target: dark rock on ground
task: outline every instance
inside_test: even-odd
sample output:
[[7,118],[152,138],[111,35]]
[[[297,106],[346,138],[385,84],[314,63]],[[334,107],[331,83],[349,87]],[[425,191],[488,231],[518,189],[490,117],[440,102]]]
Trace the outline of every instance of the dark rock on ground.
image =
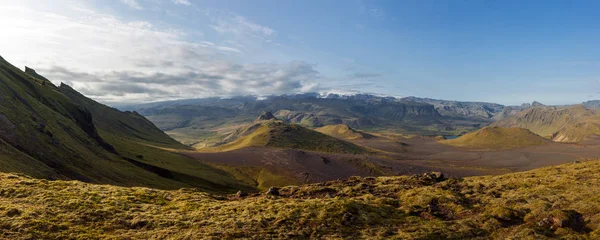
[[270,187],[266,193],[268,195],[278,196],[280,195],[279,190],[279,188],[275,187]]

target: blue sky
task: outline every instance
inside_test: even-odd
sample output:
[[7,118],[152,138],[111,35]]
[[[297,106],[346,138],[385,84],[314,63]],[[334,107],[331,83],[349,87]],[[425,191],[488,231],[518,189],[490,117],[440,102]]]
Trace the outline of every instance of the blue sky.
[[55,2],[15,1],[0,2],[0,24],[3,30],[0,36],[0,55],[19,66],[28,65],[57,82],[66,82],[86,94],[106,103],[151,101],[184,98],[246,94],[261,95],[306,92],[310,91],[347,93],[362,92],[398,96],[414,96],[467,101],[486,101],[507,104],[518,104],[535,100],[549,104],[569,104],[600,98],[600,1],[278,1],[96,0],[92,1],[59,1]]

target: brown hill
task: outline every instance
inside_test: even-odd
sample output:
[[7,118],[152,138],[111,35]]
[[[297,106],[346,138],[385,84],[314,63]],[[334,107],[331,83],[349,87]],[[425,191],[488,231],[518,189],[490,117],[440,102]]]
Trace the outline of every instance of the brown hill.
[[327,135],[316,131],[311,130],[296,124],[288,124],[276,119],[262,120],[259,119],[251,124],[236,131],[226,138],[227,143],[211,148],[199,149],[204,152],[225,151],[229,151],[249,147],[264,147],[285,148],[298,149],[310,151],[337,153],[355,154],[368,153],[366,149],[357,145]]
[[453,146],[470,148],[491,149],[508,149],[528,146],[545,144],[549,142],[549,141],[537,135],[526,129],[520,128],[486,127],[475,132],[469,133],[455,139],[446,140],[442,140],[441,143]]
[[325,126],[315,129],[315,131],[320,132],[327,135],[342,139],[350,140],[375,138],[375,136],[370,134],[358,131],[357,131],[353,129],[347,125],[343,124],[338,124],[336,125],[329,125]]
[[514,127],[525,128],[539,135],[557,142],[580,142],[600,133],[600,112],[597,110],[586,109],[582,104],[569,107],[537,107],[528,109],[510,117],[501,120],[492,124],[492,126],[505,127]]

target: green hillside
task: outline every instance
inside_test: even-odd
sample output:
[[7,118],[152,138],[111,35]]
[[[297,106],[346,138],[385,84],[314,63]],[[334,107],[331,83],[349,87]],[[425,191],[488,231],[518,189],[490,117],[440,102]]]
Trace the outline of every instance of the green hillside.
[[524,172],[495,176],[473,177],[461,179],[446,179],[434,173],[395,177],[358,177],[309,185],[284,187],[278,191],[279,196],[259,194],[242,197],[213,195],[191,189],[168,191],[143,188],[129,188],[88,184],[76,181],[45,181],[12,174],[0,174],[0,183],[4,186],[0,192],[0,231],[5,239],[87,239],[94,238],[117,239],[228,239],[237,238],[262,239],[485,239],[600,239],[600,174],[600,161],[596,160],[550,167]]
[[454,146],[470,148],[493,149],[506,149],[545,144],[549,142],[549,141],[537,135],[526,129],[519,128],[486,127],[475,132],[469,133],[454,139],[440,141],[441,143]]
[[36,177],[54,179],[74,179],[88,182],[103,183],[127,186],[148,186],[161,188],[197,187],[212,191],[234,191],[239,188],[247,188],[225,172],[199,163],[192,159],[160,149],[165,148],[182,149],[186,147],[173,140],[140,115],[133,113],[124,113],[95,102],[87,98],[65,85],[57,87],[30,68],[25,73],[0,58],[0,131],[1,171],[21,172]]
[[230,142],[216,147],[199,150],[204,151],[230,151],[247,147],[263,147],[288,148],[331,153],[342,153],[355,154],[366,153],[369,151],[364,148],[348,142],[311,130],[296,124],[288,124],[273,118],[269,118],[265,120],[258,120],[246,127],[240,129],[228,137]]

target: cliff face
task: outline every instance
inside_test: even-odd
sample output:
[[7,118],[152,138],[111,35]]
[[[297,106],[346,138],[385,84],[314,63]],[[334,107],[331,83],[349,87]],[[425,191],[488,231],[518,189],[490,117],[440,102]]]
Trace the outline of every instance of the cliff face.
[[568,107],[533,107],[501,120],[492,124],[493,126],[506,127],[516,127],[525,128],[539,135],[557,142],[579,142],[586,139],[592,135],[600,133],[600,113],[595,110],[586,109],[582,104]]
[[472,118],[491,119],[502,111],[506,107],[500,104],[481,102],[470,102],[452,101],[423,98],[411,97],[407,97],[402,99],[402,100],[414,102],[425,103],[433,105],[436,110],[443,116],[451,117]]

